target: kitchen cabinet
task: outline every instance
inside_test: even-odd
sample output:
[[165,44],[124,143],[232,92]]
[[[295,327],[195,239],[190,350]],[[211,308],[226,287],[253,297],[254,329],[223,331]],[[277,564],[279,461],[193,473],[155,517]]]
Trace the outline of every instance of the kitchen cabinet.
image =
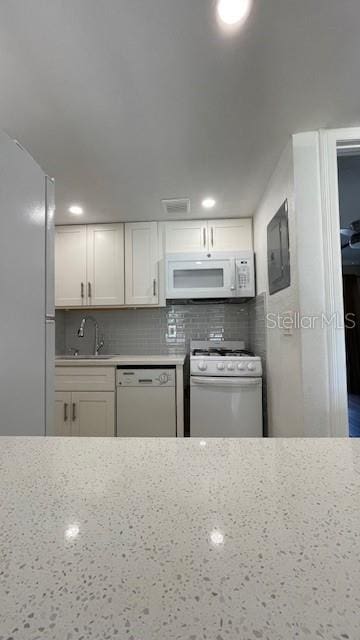
[[125,223],[125,303],[128,305],[155,305],[159,303],[159,258],[158,235],[158,227],[157,222]]
[[101,224],[87,226],[87,302],[89,306],[118,306],[124,304],[124,229],[123,224]]
[[86,304],[86,294],[85,290],[87,278],[87,239],[86,226],[70,225],[72,226],[62,226],[56,228],[55,237],[55,305],[61,307],[78,307]]
[[72,424],[73,435],[91,437],[106,437],[115,435],[115,414],[114,393],[110,392],[77,392],[72,394],[73,421]]
[[208,222],[208,232],[209,250],[218,251],[248,251],[253,249],[252,228],[252,220],[249,218],[242,218],[238,219],[226,219],[212,220]]
[[67,437],[72,435],[71,430],[71,419],[70,415],[71,407],[71,392],[55,392],[55,436],[65,436]]
[[106,437],[115,435],[115,413],[114,392],[98,392],[90,391],[92,392],[56,393],[55,428],[55,436],[62,436]]
[[55,373],[55,436],[73,436],[100,437],[115,436],[115,369],[111,367],[96,366],[90,367],[65,367],[57,366]]
[[62,226],[56,227],[55,248],[55,298],[57,307],[102,306],[118,306],[124,304],[124,233],[123,224],[115,223],[111,224]]
[[186,221],[182,221],[166,222],[165,239],[167,253],[176,253],[185,252],[194,253],[205,250],[207,247],[207,221],[201,220],[190,220]]
[[64,392],[87,391],[115,391],[115,374],[114,367],[104,366],[63,366],[59,365],[55,367],[55,390]]
[[217,219],[205,221],[175,221],[166,223],[165,235],[166,253],[190,253],[216,251],[249,251],[253,250],[252,230],[252,220],[249,218],[241,218],[239,219]]

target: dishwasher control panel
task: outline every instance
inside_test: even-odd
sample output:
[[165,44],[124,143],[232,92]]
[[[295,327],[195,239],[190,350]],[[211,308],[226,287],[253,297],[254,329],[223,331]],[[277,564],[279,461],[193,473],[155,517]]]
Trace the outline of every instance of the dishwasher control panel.
[[141,387],[150,386],[148,387],[160,386],[175,387],[175,369],[153,368],[129,368],[118,368],[116,381],[118,386],[127,387]]

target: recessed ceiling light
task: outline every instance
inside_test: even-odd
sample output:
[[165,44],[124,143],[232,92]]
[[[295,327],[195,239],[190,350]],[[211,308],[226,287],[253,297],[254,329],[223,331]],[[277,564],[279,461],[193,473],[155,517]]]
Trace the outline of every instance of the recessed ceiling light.
[[217,9],[218,15],[222,22],[230,26],[235,25],[239,23],[244,21],[249,15],[252,3],[252,0],[219,0],[218,2]]
[[81,215],[83,213],[83,209],[81,206],[77,205],[71,205],[68,210],[71,214],[77,215]]
[[216,202],[213,198],[209,197],[207,198],[205,198],[202,202],[202,206],[207,209],[210,209],[214,207],[216,203]]

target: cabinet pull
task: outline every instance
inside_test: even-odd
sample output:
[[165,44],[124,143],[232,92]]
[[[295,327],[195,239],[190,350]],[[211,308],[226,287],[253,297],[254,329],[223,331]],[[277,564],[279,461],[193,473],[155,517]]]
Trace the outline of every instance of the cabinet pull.
[[67,422],[68,418],[68,404],[66,403],[64,403],[64,422]]
[[75,421],[76,419],[76,403],[72,403],[72,421]]
[[214,246],[214,230],[212,226],[211,228],[211,245],[213,249]]
[[92,296],[92,287],[90,282],[88,282],[88,297],[91,298]]
[[206,245],[206,229],[204,226],[203,231],[203,246],[205,249]]
[[153,297],[157,296],[156,295],[156,283],[157,285],[156,279],[153,279]]
[[84,284],[85,283],[81,282],[81,298],[84,299]]

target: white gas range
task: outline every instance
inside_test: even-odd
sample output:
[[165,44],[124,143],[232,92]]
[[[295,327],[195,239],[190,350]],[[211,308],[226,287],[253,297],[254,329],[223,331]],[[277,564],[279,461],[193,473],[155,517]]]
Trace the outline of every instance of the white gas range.
[[190,435],[194,437],[263,437],[262,396],[262,368],[261,359],[245,349],[245,342],[237,341],[223,342],[217,343],[205,341],[192,341],[190,361],[191,384]]

